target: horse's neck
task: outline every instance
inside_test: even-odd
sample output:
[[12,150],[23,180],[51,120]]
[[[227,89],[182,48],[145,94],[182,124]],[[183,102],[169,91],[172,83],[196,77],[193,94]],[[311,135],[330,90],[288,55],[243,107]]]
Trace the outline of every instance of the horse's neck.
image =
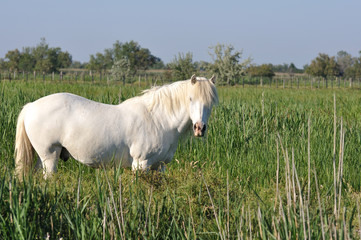
[[[184,114],[178,118],[179,120],[177,124],[176,125],[177,131],[181,134],[182,134],[187,131],[191,129],[191,121],[190,116],[187,110],[185,108],[184,110],[185,114]],[[182,113],[178,113],[179,115]]]
[[182,107],[181,109],[174,114],[170,115],[169,114],[168,112],[164,111],[160,111],[160,109],[152,116],[156,118],[155,121],[163,128],[170,130],[175,130],[180,134],[182,134],[189,129],[190,129],[191,121],[189,114],[186,108]]

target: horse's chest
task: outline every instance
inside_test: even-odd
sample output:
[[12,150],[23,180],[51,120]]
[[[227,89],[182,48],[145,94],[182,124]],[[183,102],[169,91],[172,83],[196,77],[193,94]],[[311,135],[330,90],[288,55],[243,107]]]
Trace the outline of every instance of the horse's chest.
[[168,158],[173,156],[177,148],[178,138],[169,134],[165,134],[161,136],[158,135],[157,137],[153,136],[154,138],[143,139],[143,141],[140,141],[133,144],[130,151],[133,158],[137,159],[141,159],[155,161],[160,160],[158,161],[163,161]]

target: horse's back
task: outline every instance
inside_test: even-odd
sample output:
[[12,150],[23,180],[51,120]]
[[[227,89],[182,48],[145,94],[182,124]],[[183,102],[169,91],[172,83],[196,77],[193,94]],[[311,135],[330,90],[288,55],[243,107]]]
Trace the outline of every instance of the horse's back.
[[74,127],[79,124],[82,125],[81,120],[92,115],[96,116],[92,113],[100,112],[95,109],[99,103],[91,101],[79,96],[67,93],[57,93],[39,99],[28,105],[26,110],[25,123],[26,129],[30,131],[42,132],[47,131],[54,132],[54,136],[59,137],[59,131],[72,130],[67,127]]
[[102,159],[111,158],[111,155],[123,154],[118,152],[124,150],[124,141],[122,138],[122,133],[114,129],[114,124],[119,118],[117,112],[117,106],[95,102],[79,96],[67,93],[57,93],[39,99],[28,106],[26,115],[25,124],[30,140],[39,148],[51,148],[55,146],[65,147],[74,158],[88,165],[96,165],[95,159]]

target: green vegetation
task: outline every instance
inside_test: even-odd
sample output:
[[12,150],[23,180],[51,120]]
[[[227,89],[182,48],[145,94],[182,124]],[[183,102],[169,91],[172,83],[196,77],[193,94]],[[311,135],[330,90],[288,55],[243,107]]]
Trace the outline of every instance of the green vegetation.
[[192,53],[189,52],[185,54],[179,52],[178,56],[179,57],[175,56],[173,61],[167,65],[171,69],[173,78],[177,80],[186,79],[193,75],[197,70],[196,69],[195,63],[193,61],[193,57]]
[[211,47],[214,53],[210,53],[214,64],[210,64],[208,70],[213,73],[215,73],[217,78],[220,83],[225,83],[228,85],[232,85],[236,84],[238,79],[245,73],[245,69],[247,68],[251,61],[251,59],[249,58],[241,62],[240,61],[242,57],[242,51],[236,51],[234,47],[231,45],[216,44],[218,45]]
[[252,66],[247,69],[247,74],[251,76],[258,77],[266,77],[271,78],[275,76],[275,74],[273,70],[272,69],[272,65],[268,64],[263,64],[259,66]]
[[335,76],[340,76],[340,71],[339,66],[336,61],[335,57],[330,57],[326,54],[319,54],[319,56],[311,62],[310,66],[306,69],[306,73],[311,74],[309,75],[317,76],[325,78]]
[[204,139],[197,139],[189,136],[181,141],[175,156],[164,174],[132,172],[128,169],[118,169],[110,166],[107,170],[89,168],[72,159],[59,162],[59,171],[52,179],[45,181],[40,173],[33,173],[21,183],[14,178],[14,162],[13,158],[16,118],[23,105],[40,97],[56,92],[71,92],[101,102],[114,104],[139,94],[142,89],[134,85],[111,85],[74,82],[68,83],[51,81],[2,81],[0,87],[0,130],[0,239],[7,239],[72,239],[181,239],[244,239],[248,238],[265,239],[348,239],[360,237],[360,214],[359,207],[361,184],[360,178],[361,166],[359,159],[361,151],[361,94],[358,88],[317,89],[308,87],[298,89],[251,86],[219,87],[220,103],[214,110],[209,121],[208,136]]
[[122,43],[118,41],[113,44],[113,48],[105,49],[103,54],[98,52],[95,56],[90,54],[90,60],[87,65],[87,69],[99,72],[104,71],[111,69],[114,64],[118,61],[124,59],[129,62],[129,74],[133,76],[140,70],[146,70],[155,65],[160,64],[161,60],[151,54],[150,50],[146,48],[142,48],[137,42],[133,41]]
[[12,72],[29,72],[33,71],[50,73],[53,72],[58,72],[60,68],[65,68],[70,66],[72,62],[72,56],[67,52],[63,52],[60,47],[54,48],[50,48],[46,42],[44,38],[42,38],[40,43],[35,47],[25,47],[21,52],[17,49],[9,51],[8,52],[5,57],[9,61],[0,61],[0,69],[6,69]]
[[305,72],[310,75],[315,76],[326,78],[342,76],[348,78],[361,78],[361,50],[359,58],[353,57],[348,53],[344,51],[339,51],[336,56],[330,56],[326,54],[320,53],[319,56],[314,59],[309,66],[305,66]]
[[179,53],[170,63],[166,64],[159,58],[151,54],[149,49],[141,47],[136,41],[122,42],[116,41],[111,48],[104,49],[103,53],[99,52],[95,54],[91,54],[88,62],[81,63],[78,61],[73,61],[71,55],[67,52],[63,52],[60,47],[50,48],[43,37],[40,43],[35,47],[24,47],[21,52],[17,49],[8,51],[4,58],[0,58],[0,76],[6,74],[9,80],[21,74],[26,75],[33,74],[35,79],[37,75],[44,75],[49,74],[78,71],[84,72],[87,69],[90,73],[92,80],[95,73],[101,77],[111,74],[113,79],[122,79],[124,83],[126,78],[133,78],[149,69],[165,71],[164,78],[175,80],[179,80],[184,79],[198,71],[210,76],[214,73],[217,78],[219,83],[223,85],[232,85],[239,84],[241,78],[247,75],[249,76],[272,79],[277,73],[287,74],[292,77],[296,74],[301,74],[305,73],[309,76],[318,77],[325,79],[326,83],[331,79],[336,77],[351,78],[355,81],[361,78],[361,56],[355,57],[344,51],[339,51],[336,56],[330,56],[321,52],[316,58],[312,60],[310,65],[303,66],[303,69],[298,69],[293,63],[273,65],[274,64],[263,64],[259,65],[253,64],[251,58],[242,59],[243,51],[235,49],[232,45],[218,44],[210,47],[211,51],[209,54],[211,58],[211,62],[202,61],[194,62],[192,52]]

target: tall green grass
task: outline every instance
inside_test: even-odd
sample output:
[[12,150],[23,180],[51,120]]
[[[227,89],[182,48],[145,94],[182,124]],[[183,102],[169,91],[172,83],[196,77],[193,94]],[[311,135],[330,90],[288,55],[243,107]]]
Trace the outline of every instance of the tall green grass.
[[180,142],[174,158],[164,173],[134,173],[128,169],[109,168],[105,169],[91,169],[72,159],[66,162],[59,161],[59,172],[46,182],[40,173],[34,173],[20,183],[14,176],[13,150],[14,146],[16,118],[25,103],[55,92],[67,91],[101,102],[114,104],[139,94],[143,90],[133,86],[116,86],[81,84],[1,82],[0,107],[0,118],[1,129],[0,148],[0,239],[38,239],[42,238],[57,239],[181,239],[341,239],[360,238],[360,217],[359,206],[361,183],[359,174],[361,169],[360,157],[361,127],[361,94],[358,89],[284,89],[252,87],[219,87],[220,104],[213,110],[206,138],[198,139],[188,136]]

